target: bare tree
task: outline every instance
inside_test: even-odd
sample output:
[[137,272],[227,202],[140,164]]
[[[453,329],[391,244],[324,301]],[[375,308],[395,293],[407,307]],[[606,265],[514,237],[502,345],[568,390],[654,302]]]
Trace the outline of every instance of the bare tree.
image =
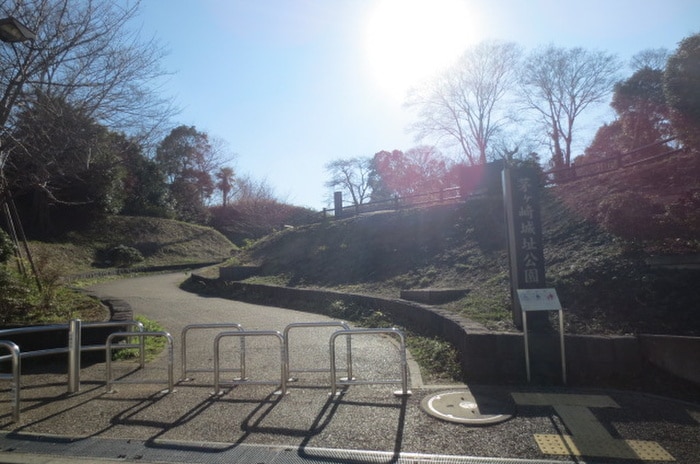
[[489,155],[489,143],[494,135],[505,126],[509,119],[504,103],[506,98],[516,87],[516,74],[520,57],[522,53],[520,47],[513,43],[506,43],[494,41],[485,41],[466,51],[455,65],[422,88],[412,92],[407,104],[418,108],[419,119],[412,127],[418,141],[430,136],[440,140],[444,139],[457,145],[465,161],[470,165],[485,164]]
[[523,95],[526,105],[540,116],[542,125],[546,130],[551,146],[553,167],[557,168],[570,165],[572,156],[572,143],[574,135],[574,125],[578,117],[592,104],[603,102],[613,89],[619,67],[618,59],[613,55],[602,52],[588,51],[582,48],[565,49],[550,46],[534,52],[525,62],[521,79]]
[[370,185],[371,167],[371,158],[355,157],[357,158],[341,159],[330,162],[326,165],[326,169],[332,178],[325,185],[332,189],[339,189],[343,192],[349,194],[352,199],[352,205],[357,206],[362,204],[370,198],[371,189]]
[[655,70],[663,70],[670,55],[670,51],[665,48],[659,48],[657,49],[646,49],[635,54],[630,61],[631,68],[636,71],[646,68],[649,68]]
[[0,49],[0,122],[4,130],[12,127],[15,107],[33,104],[33,96],[38,94],[64,100],[83,114],[114,130],[132,135],[146,136],[175,113],[170,103],[158,95],[157,82],[165,73],[159,65],[165,51],[154,40],[142,41],[132,25],[138,12],[139,1],[91,0],[28,0],[20,2],[1,2],[0,16],[13,16],[36,33],[36,39],[28,44],[5,44]]
[[235,178],[235,189],[232,194],[233,201],[237,204],[246,203],[253,204],[261,202],[273,202],[277,200],[274,190],[265,179],[260,180],[252,178],[249,174]]

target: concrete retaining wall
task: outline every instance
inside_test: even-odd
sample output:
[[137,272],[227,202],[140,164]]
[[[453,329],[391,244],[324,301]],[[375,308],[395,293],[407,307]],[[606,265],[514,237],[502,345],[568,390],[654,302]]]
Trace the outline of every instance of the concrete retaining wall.
[[696,384],[700,385],[700,338],[696,337],[672,336],[650,335],[639,335],[638,337],[643,356],[653,364],[677,376],[687,379]]
[[[499,383],[514,384],[527,382],[523,334],[517,333],[496,333],[485,330],[482,326],[450,312],[399,299],[387,299],[355,294],[220,281],[228,298],[254,303],[277,306],[338,317],[332,312],[333,303],[337,301],[380,311],[389,316],[395,323],[421,335],[436,336],[453,344],[460,354],[460,361],[467,381],[478,383]],[[641,388],[661,382],[660,375],[672,374],[700,386],[696,353],[700,352],[700,338],[688,337],[638,336],[605,336],[565,335],[567,385],[578,386]],[[533,382],[549,384],[561,383],[561,363],[558,332],[530,335],[531,370]],[[694,358],[696,362],[688,364],[688,358]]]
[[243,280],[253,276],[259,274],[260,270],[260,266],[230,266],[226,267],[220,267],[219,272],[220,278],[229,281]]
[[464,297],[469,293],[469,289],[412,289],[408,290],[401,290],[400,295],[401,299],[430,305],[441,304],[457,300]]

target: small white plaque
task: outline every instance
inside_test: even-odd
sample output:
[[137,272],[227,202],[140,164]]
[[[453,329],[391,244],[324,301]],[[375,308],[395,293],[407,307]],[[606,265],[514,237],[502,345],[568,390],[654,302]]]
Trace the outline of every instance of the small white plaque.
[[551,288],[547,289],[518,289],[517,292],[522,311],[544,311],[561,310],[562,308],[555,289]]

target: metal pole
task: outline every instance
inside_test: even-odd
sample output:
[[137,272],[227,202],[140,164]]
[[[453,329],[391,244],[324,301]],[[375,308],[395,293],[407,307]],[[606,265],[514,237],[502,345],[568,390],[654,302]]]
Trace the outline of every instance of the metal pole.
[[562,363],[562,371],[563,383],[566,385],[567,381],[566,362],[565,349],[564,328],[563,315],[563,310],[559,308],[560,332],[561,355]]
[[281,382],[280,389],[280,393],[283,397],[287,392],[287,382],[289,377],[288,370],[288,365],[286,364],[288,357],[288,355],[285,344],[285,337],[280,333],[278,337],[280,344],[280,365],[281,363],[280,374]]
[[13,409],[13,420],[18,423],[20,419],[20,397],[21,383],[20,385],[21,377],[21,360],[19,347],[16,344],[12,343],[11,349],[13,357],[12,362],[12,369],[13,381],[12,388],[14,408]]
[[[214,337],[214,365],[213,369],[214,377],[214,395],[217,396],[221,395],[220,382],[220,344],[222,338],[233,336],[236,334],[240,335],[245,333],[245,330],[239,324],[235,324],[232,328],[238,328],[239,332],[221,332]],[[240,352],[239,356],[240,364],[240,370],[241,374],[240,379],[242,381],[246,380],[245,367],[246,349],[244,336],[240,336]]]
[[408,366],[406,349],[405,344],[405,337],[403,333],[397,330],[396,333],[400,340],[401,371],[401,383],[402,387],[401,391],[393,392],[397,396],[407,396],[412,394],[408,389]]
[[139,361],[140,367],[142,370],[145,366],[146,354],[145,337],[141,336],[140,338],[139,336],[139,342],[140,348],[139,346],[140,354]]
[[168,333],[163,333],[166,339],[168,344],[168,393],[174,393],[174,341],[172,336]]
[[335,341],[337,332],[333,334],[332,333],[329,344],[330,364],[330,372],[331,392],[331,396],[337,396],[336,375],[335,350]]
[[219,372],[220,370],[219,365],[219,361],[220,346],[221,333],[215,337],[214,342],[214,360],[213,364],[214,380],[214,392],[213,394],[217,396],[220,395],[220,391]]
[[[347,351],[346,356],[347,374],[347,378],[346,380],[350,381],[354,380],[352,368],[352,335],[348,335],[346,338],[346,349]],[[350,327],[346,324],[344,324],[344,330],[350,330]]]
[[82,328],[80,319],[71,319],[69,326],[69,358],[68,381],[68,393],[72,394],[78,392],[80,388],[81,351],[81,332]]

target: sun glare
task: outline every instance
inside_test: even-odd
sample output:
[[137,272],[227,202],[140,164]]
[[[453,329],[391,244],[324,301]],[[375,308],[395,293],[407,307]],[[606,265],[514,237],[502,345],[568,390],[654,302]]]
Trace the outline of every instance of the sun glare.
[[366,41],[369,66],[374,79],[383,90],[399,100],[403,100],[409,88],[434,74],[455,60],[459,55],[473,40],[476,35],[473,29],[475,22],[464,0],[381,0],[374,8],[367,24]]

